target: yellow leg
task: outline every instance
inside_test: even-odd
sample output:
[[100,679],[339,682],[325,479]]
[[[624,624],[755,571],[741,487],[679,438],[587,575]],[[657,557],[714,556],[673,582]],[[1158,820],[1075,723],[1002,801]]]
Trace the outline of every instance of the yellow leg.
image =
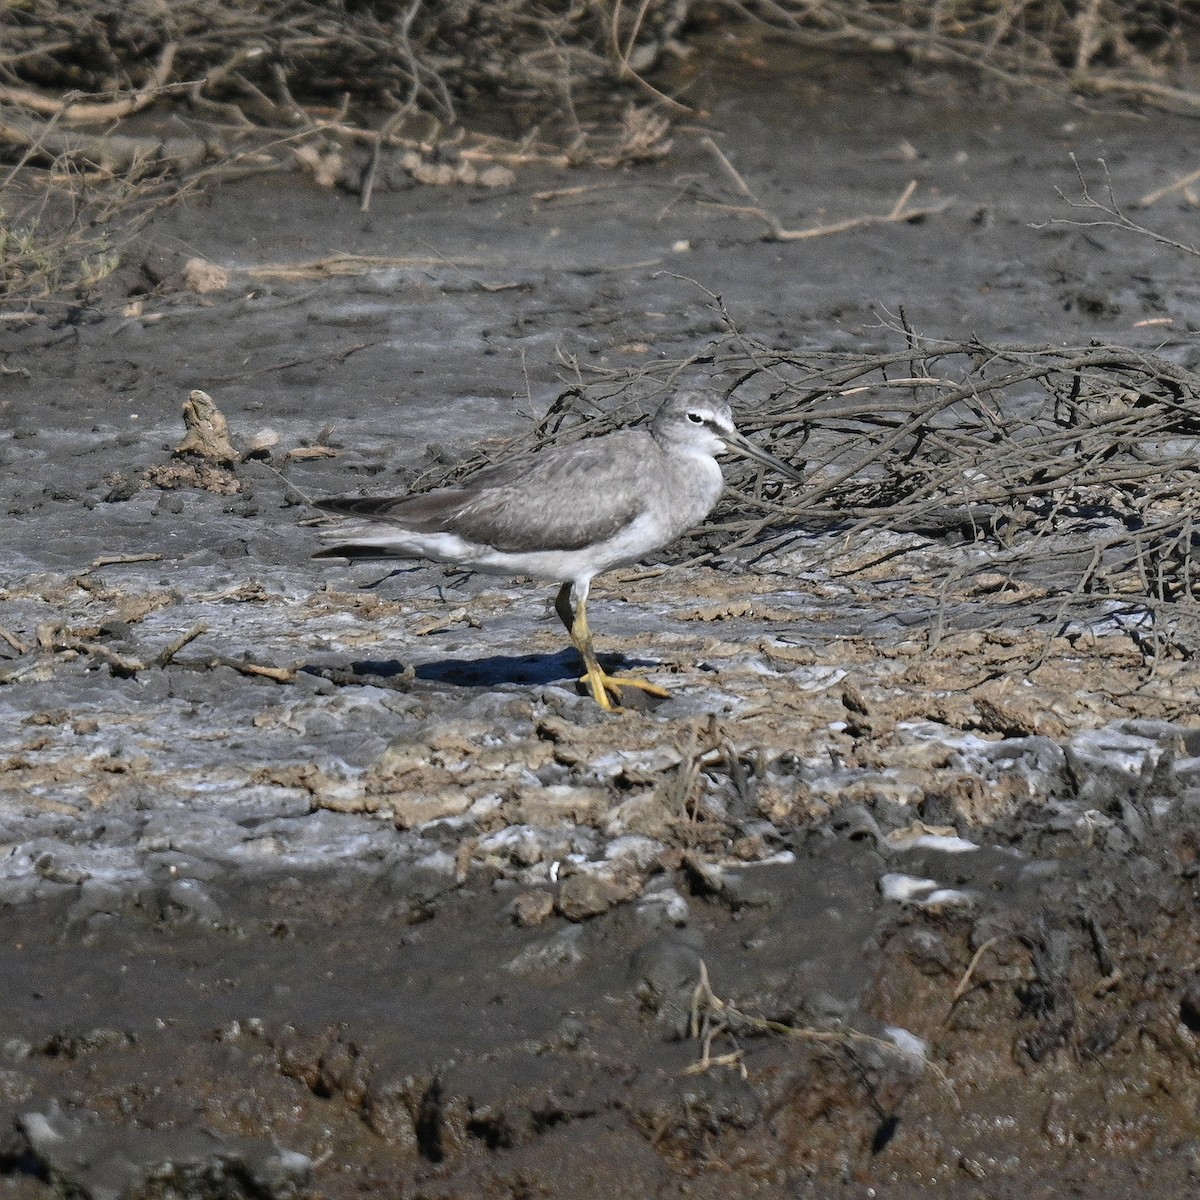
[[587,588],[580,588],[576,609],[572,610],[570,599],[572,585],[567,583],[562,585],[555,601],[555,611],[571,636],[573,643],[583,659],[587,671],[578,681],[587,684],[596,702],[607,711],[612,711],[617,707],[612,700],[619,701],[621,688],[631,687],[661,698],[669,698],[670,693],[655,683],[627,676],[611,676],[604,672],[595,655],[586,610]]

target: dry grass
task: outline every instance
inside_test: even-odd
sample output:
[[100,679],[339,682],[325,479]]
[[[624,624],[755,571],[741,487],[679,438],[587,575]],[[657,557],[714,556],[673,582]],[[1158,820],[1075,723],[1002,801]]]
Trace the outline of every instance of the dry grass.
[[179,194],[179,188],[137,166],[101,177],[82,168],[69,156],[54,160],[46,170],[30,171],[27,155],[0,180],[0,320],[25,320],[37,312],[59,312],[92,299],[97,290],[119,265],[123,249],[160,204]]

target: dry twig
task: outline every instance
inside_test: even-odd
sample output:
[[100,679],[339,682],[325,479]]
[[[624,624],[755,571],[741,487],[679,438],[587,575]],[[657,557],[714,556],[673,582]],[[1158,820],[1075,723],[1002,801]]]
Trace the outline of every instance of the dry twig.
[[1200,182],[1200,168],[1197,168],[1172,182],[1172,183],[1148,193],[1137,202],[1137,207],[1149,207],[1155,204],[1164,197],[1176,191],[1180,191],[1189,196],[1189,203],[1195,204],[1196,200],[1190,196],[1189,191],[1194,184]]
[[162,90],[170,79],[179,47],[175,42],[169,42],[163,48],[146,84],[129,95],[103,102],[84,102],[71,94],[61,98],[46,97],[31,90],[0,84],[0,103],[8,104],[44,115],[60,117],[64,121],[77,124],[99,124],[116,120],[139,111],[149,105]]
[[0,625],[0,639],[3,639],[17,654],[22,655],[27,652],[28,647],[6,628]]
[[176,638],[160,651],[154,660],[155,664],[160,667],[167,667],[180,650],[198,637],[207,632],[207,626],[199,624],[190,630]]
[[770,239],[783,242],[797,241],[839,234],[874,225],[892,223],[908,223],[942,212],[953,203],[953,196],[923,206],[909,207],[909,202],[918,184],[914,179],[906,187],[887,215],[865,214],[835,222],[801,230],[785,228],[777,216],[766,209],[758,206],[744,206],[705,202],[705,206],[738,215],[752,216],[767,224]]
[[1067,197],[1060,189],[1056,189],[1060,197],[1073,209],[1103,213],[1101,218],[1083,221],[1054,218],[1048,222],[1034,225],[1034,228],[1044,228],[1048,225],[1059,225],[1085,227],[1112,227],[1135,233],[1192,256],[1200,257],[1200,247],[1177,241],[1131,219],[1123,211],[1114,194],[1106,163],[1098,159],[1103,170],[1107,201],[1097,199],[1092,193],[1074,154],[1070,155],[1079,180],[1081,195],[1078,200]]

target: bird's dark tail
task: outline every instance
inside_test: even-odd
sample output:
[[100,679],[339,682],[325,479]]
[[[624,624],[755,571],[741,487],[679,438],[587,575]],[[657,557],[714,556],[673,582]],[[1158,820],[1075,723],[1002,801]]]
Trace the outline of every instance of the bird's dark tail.
[[[403,548],[404,529],[392,514],[407,499],[390,496],[363,497],[335,497],[313,501],[316,508],[338,515],[363,518],[335,524],[321,530],[322,537],[332,543],[315,554],[314,558],[341,558],[353,560],[390,560],[410,558],[414,555]],[[334,542],[338,536],[347,540]]]
[[384,546],[364,544],[347,543],[330,546],[315,553],[311,556],[316,559],[337,558],[360,561],[369,560],[383,560],[409,557],[389,550]]
[[396,503],[396,497],[380,496],[366,497],[336,497],[314,500],[311,504],[324,511],[344,515],[372,516],[377,514]]

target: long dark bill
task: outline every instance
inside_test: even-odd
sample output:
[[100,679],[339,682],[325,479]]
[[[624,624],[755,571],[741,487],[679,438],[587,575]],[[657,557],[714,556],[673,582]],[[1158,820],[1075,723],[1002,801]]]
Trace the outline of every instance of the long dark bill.
[[771,468],[786,477],[798,482],[803,482],[804,478],[802,474],[784,462],[752,442],[739,433],[722,433],[722,439],[729,451],[755,460]]

